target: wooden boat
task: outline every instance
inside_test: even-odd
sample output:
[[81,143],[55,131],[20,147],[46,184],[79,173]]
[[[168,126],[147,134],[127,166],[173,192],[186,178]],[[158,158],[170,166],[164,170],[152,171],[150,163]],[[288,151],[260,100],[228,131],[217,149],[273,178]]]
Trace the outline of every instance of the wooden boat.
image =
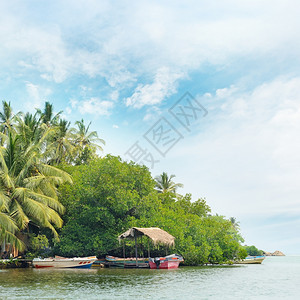
[[106,259],[105,265],[109,267],[116,268],[149,268],[149,259],[147,258],[137,258],[139,259],[133,258],[122,258],[111,256],[106,256],[105,261]]
[[33,266],[36,268],[90,268],[93,263],[93,262],[97,260],[96,256],[86,257],[78,257],[68,258],[56,256],[57,257],[51,258],[43,258],[45,259],[39,258],[34,258],[32,262]]
[[240,261],[235,262],[238,264],[261,264],[262,262],[265,258],[265,256],[249,256],[244,259]]
[[101,268],[105,267],[106,263],[106,262],[105,258],[100,258],[99,260],[99,258],[95,261],[94,261],[91,267],[94,268]]
[[149,264],[151,269],[175,269],[179,267],[180,262],[182,262],[184,261],[182,256],[176,254],[172,254],[164,257],[149,258]]

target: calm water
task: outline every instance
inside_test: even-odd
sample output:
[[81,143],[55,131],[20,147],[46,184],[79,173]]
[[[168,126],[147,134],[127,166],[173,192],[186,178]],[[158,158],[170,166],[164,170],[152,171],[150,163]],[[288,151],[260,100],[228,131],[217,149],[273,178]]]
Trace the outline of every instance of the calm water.
[[267,257],[262,265],[246,265],[218,267],[182,267],[176,270],[138,270],[98,269],[84,270],[68,269],[60,270],[38,269],[22,269],[0,270],[0,299],[124,299],[246,299],[300,299],[300,256],[292,257]]

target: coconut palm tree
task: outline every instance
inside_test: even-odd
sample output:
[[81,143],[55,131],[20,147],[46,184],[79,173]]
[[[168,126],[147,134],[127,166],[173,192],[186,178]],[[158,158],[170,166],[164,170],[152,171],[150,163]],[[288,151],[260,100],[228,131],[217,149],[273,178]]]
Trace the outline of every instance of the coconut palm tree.
[[[2,113],[1,111],[0,114],[0,132],[6,134],[7,134],[9,130],[12,130],[15,123],[16,118],[20,115],[20,112],[15,115],[14,115],[10,102],[2,101],[3,109]],[[3,145],[4,141],[2,137],[0,141],[1,143],[1,145]]]
[[7,128],[9,128],[12,126],[14,115],[12,111],[12,108],[10,102],[2,101],[3,108],[3,112],[0,112],[0,118],[1,128],[1,132],[7,132]]
[[155,184],[155,189],[160,193],[172,193],[176,194],[176,192],[177,188],[182,187],[183,187],[183,184],[174,182],[171,180],[177,176],[173,175],[172,175],[169,177],[167,173],[164,172],[160,175],[155,177],[156,185]]
[[230,217],[229,221],[231,222],[232,226],[235,230],[238,230],[240,225],[239,226],[240,222],[237,221],[235,217]]
[[51,145],[53,158],[50,162],[50,164],[53,162],[57,164],[61,163],[63,161],[68,162],[72,162],[73,157],[75,149],[76,149],[75,145],[75,141],[76,137],[70,128],[70,122],[69,122],[65,120],[59,120],[58,124],[55,128],[55,133],[52,144]]
[[40,115],[40,119],[42,123],[46,124],[48,127],[57,125],[62,111],[60,111],[56,114],[54,116],[54,110],[53,105],[48,102],[45,102],[45,106],[43,111],[42,111],[39,109],[37,109],[37,113]]
[[91,131],[90,133],[89,129],[91,124],[91,122],[86,126],[83,119],[80,121],[76,121],[75,124],[76,126],[77,124],[78,130],[76,128],[75,131],[77,135],[76,142],[83,148],[87,146],[96,148],[98,150],[103,151],[102,147],[96,143],[100,143],[104,145],[105,145],[105,141],[104,140],[99,138],[97,132],[95,131]]
[[90,126],[91,122],[86,126],[83,119],[80,121],[75,121],[75,126],[76,124],[78,129],[75,128],[71,129],[71,133],[75,136],[74,142],[76,146],[77,158],[76,156],[75,162],[77,159],[77,163],[81,163],[82,157],[84,155],[90,156],[94,156],[97,150],[99,151],[103,151],[103,149],[98,143],[105,145],[105,141],[104,140],[99,138],[97,132],[95,131],[89,131]]
[[4,251],[6,242],[7,243],[9,243],[16,248],[20,250],[24,250],[24,243],[17,238],[15,234],[18,230],[18,228],[15,223],[13,219],[9,216],[8,211],[9,213],[9,198],[2,192],[4,191],[0,191],[0,241],[2,245],[3,251]]
[[56,237],[58,235],[55,228],[59,228],[63,225],[59,214],[63,213],[64,208],[57,199],[57,187],[64,182],[72,182],[71,177],[65,172],[54,167],[43,163],[46,153],[45,148],[45,144],[52,132],[52,128],[48,128],[41,136],[39,140],[29,144],[24,145],[24,135],[13,130],[9,130],[7,136],[1,135],[6,138],[4,145],[0,147],[0,190],[7,199],[7,210],[11,218],[15,223],[19,230],[25,229],[31,221],[40,226],[50,228]]
[[16,118],[16,124],[15,126],[16,130],[19,134],[22,139],[23,146],[26,147],[30,145],[32,143],[37,143],[41,137],[42,133],[46,130],[47,130],[46,126],[42,126],[37,116],[39,114],[36,112],[35,114],[27,113],[26,114],[20,113]]

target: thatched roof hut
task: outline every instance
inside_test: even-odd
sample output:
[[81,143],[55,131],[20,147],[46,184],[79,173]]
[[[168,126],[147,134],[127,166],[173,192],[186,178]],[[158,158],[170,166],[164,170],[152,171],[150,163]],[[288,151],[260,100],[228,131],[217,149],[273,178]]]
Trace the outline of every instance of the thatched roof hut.
[[165,231],[157,227],[143,228],[134,227],[129,229],[118,237],[119,241],[123,239],[134,239],[138,237],[138,236],[142,236],[144,235],[148,237],[152,240],[155,245],[160,243],[166,245],[170,246],[174,246],[175,237],[174,237]]

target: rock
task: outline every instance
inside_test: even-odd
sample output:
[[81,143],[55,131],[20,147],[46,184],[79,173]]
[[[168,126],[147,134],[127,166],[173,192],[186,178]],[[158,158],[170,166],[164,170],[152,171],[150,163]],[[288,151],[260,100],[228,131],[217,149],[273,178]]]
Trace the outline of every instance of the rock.
[[272,253],[272,256],[285,256],[285,254],[284,254],[280,251],[276,250],[276,251]]
[[272,256],[272,253],[268,252],[264,252],[264,255],[267,256]]

